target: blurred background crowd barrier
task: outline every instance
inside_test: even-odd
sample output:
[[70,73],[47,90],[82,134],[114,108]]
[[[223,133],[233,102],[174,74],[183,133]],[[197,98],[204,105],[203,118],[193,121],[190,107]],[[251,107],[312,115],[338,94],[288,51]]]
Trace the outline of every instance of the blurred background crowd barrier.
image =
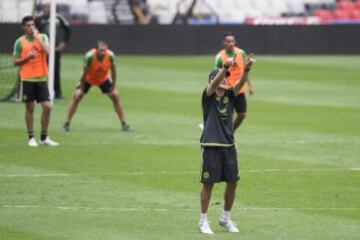
[[[304,25],[360,23],[360,0],[248,0],[57,0],[58,8],[58,12],[64,16],[73,24],[119,24],[123,25],[140,24],[140,25],[163,24],[167,25],[172,24],[206,25],[225,24],[268,25],[294,25],[299,24]],[[40,10],[41,4],[47,0],[0,0],[0,22],[18,22],[25,13],[31,9]]]
[[[224,31],[233,31],[237,37],[239,45],[246,50],[261,54],[360,54],[360,0],[232,0],[57,0],[57,11],[61,14],[70,22],[72,30],[71,40],[66,49],[67,53],[82,53],[92,46],[97,39],[103,39],[107,41],[115,52],[126,54],[214,54],[219,47],[220,39]],[[38,15],[41,11],[41,5],[48,0],[0,0],[0,53],[11,53],[14,41],[22,32],[19,24],[22,17],[29,14]]]

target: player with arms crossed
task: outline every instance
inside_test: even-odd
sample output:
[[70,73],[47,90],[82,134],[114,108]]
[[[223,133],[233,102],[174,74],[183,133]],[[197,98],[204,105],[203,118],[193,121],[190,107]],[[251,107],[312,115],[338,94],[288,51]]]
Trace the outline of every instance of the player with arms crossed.
[[[234,34],[230,32],[225,32],[223,35],[223,45],[224,49],[219,52],[216,57],[215,64],[217,69],[221,69],[224,63],[233,58],[236,53],[237,57],[233,65],[227,70],[232,74],[227,79],[227,86],[232,87],[238,82],[243,74],[245,67],[246,55],[245,51],[237,47],[236,46],[236,40]],[[237,115],[234,120],[234,132],[240,126],[244,119],[246,115],[247,106],[245,94],[246,92],[246,84],[239,91],[239,93],[235,100],[235,108]],[[246,81],[249,87],[249,91],[250,95],[254,94],[254,87],[249,77]]]
[[[84,66],[79,85],[77,86],[67,113],[65,122],[61,129],[62,131],[66,132],[70,131],[70,123],[82,98],[89,90],[94,85],[98,86],[101,89],[102,93],[107,94],[113,103],[114,109],[122,125],[122,131],[131,131],[132,129],[125,119],[125,115],[116,86],[116,70],[114,53],[109,49],[106,43],[102,41],[97,41],[97,47],[87,52],[85,57]],[[111,78],[110,75],[110,70],[111,72]]]
[[57,142],[53,141],[47,136],[51,110],[52,106],[50,100],[48,87],[47,83],[48,75],[47,56],[49,52],[48,40],[47,36],[43,34],[39,34],[34,25],[34,20],[32,16],[25,16],[22,20],[22,27],[25,33],[25,34],[16,40],[14,47],[14,64],[19,67],[19,74],[23,89],[22,101],[25,102],[26,108],[25,118],[29,139],[27,144],[31,147],[36,147],[39,145],[34,136],[33,127],[33,115],[35,107],[35,102],[40,103],[42,107],[41,124],[41,130],[40,145],[49,146],[59,146]]
[[209,83],[202,95],[202,107],[204,127],[200,141],[202,149],[202,157],[201,176],[202,188],[200,196],[201,210],[199,225],[200,232],[206,234],[213,234],[208,222],[207,215],[211,194],[214,184],[218,182],[226,182],[226,188],[224,196],[224,207],[218,223],[228,231],[233,233],[240,232],[235,224],[230,218],[230,211],[234,201],[237,182],[240,178],[238,168],[237,156],[234,139],[233,116],[236,98],[239,94],[239,90],[245,83],[248,78],[248,74],[254,61],[253,55],[250,54],[245,63],[245,70],[239,81],[233,87],[229,88],[226,85],[227,78],[232,77],[228,71],[236,62],[237,55],[235,54],[233,58],[224,63],[222,69],[216,69],[211,72],[209,76]]

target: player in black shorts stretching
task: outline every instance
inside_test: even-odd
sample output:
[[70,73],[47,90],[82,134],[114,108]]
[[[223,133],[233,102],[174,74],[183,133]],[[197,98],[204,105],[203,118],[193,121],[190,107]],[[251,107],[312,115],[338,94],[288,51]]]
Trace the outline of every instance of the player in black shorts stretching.
[[236,62],[236,57],[242,57],[235,54],[233,58],[224,63],[223,68],[214,70],[210,74],[208,87],[203,91],[202,98],[202,106],[204,127],[200,141],[202,149],[202,157],[201,180],[203,186],[201,192],[201,212],[199,224],[199,229],[201,233],[208,234],[213,234],[207,219],[207,213],[211,194],[214,183],[221,182],[226,182],[226,188],[224,198],[224,207],[218,223],[228,231],[234,233],[239,232],[235,224],[230,218],[230,211],[232,207],[235,196],[235,192],[239,175],[234,136],[233,114],[235,106],[235,100],[240,88],[244,85],[248,77],[249,72],[254,61],[252,53],[246,60],[244,72],[239,81],[231,88],[226,87],[226,77],[229,77],[228,69]]
[[89,91],[92,86],[98,86],[104,94],[108,95],[113,104],[116,113],[121,123],[123,131],[131,131],[132,129],[130,125],[126,121],[125,115],[118,91],[116,85],[116,81],[117,73],[116,75],[115,57],[114,53],[109,49],[107,44],[102,41],[97,41],[96,47],[87,52],[85,56],[83,71],[81,76],[79,85],[77,86],[72,100],[68,109],[65,122],[60,131],[66,132],[70,132],[70,124],[80,102],[84,95]]

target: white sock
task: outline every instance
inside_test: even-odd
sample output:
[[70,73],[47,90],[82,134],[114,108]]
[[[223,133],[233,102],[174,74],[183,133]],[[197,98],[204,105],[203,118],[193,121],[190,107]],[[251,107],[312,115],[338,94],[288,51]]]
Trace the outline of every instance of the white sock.
[[199,220],[200,223],[207,222],[208,221],[206,212],[205,214],[201,213],[200,216],[200,222]]
[[228,211],[222,210],[221,219],[225,220],[226,221],[230,219],[230,211]]

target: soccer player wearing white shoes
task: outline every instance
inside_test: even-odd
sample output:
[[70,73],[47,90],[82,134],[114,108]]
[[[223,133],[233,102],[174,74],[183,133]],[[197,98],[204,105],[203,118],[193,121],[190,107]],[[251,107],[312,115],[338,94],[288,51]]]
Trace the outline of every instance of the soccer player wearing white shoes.
[[22,101],[25,103],[26,109],[25,115],[26,125],[29,137],[28,146],[32,147],[36,147],[39,145],[34,136],[33,129],[33,115],[35,107],[35,102],[40,103],[42,107],[40,145],[47,146],[58,146],[59,144],[51,140],[47,135],[52,105],[49,99],[49,92],[47,82],[48,77],[47,56],[49,52],[48,39],[46,35],[38,33],[34,26],[34,20],[32,16],[27,16],[22,19],[22,26],[25,33],[24,35],[17,39],[14,45],[14,64],[19,67],[19,74],[23,89]]
[[224,206],[221,217],[218,222],[220,226],[224,227],[228,232],[235,233],[240,232],[230,217],[230,212],[233,205],[237,183],[239,176],[237,157],[234,138],[233,114],[235,106],[235,97],[239,94],[239,90],[245,83],[248,78],[248,74],[254,60],[251,53],[246,61],[244,73],[240,79],[233,87],[229,88],[226,85],[226,77],[229,77],[228,69],[236,62],[236,53],[234,57],[226,62],[221,69],[214,70],[210,73],[208,87],[203,91],[202,98],[202,103],[203,121],[204,125],[202,135],[200,140],[202,151],[201,181],[203,185],[200,196],[201,208],[200,220],[198,225],[200,233],[209,234],[213,234],[208,221],[207,216],[208,208],[214,183],[221,182],[226,182],[226,188],[224,196]]

